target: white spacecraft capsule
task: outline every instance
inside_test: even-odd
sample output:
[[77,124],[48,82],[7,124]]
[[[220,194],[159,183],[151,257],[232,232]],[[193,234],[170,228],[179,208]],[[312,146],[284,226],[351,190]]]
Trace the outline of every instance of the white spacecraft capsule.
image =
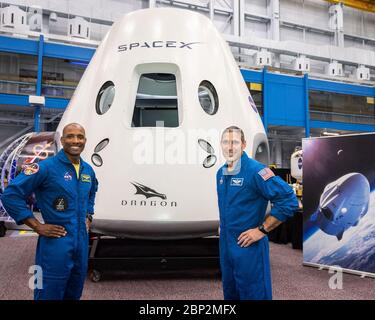
[[349,228],[357,225],[360,219],[367,213],[369,204],[370,192],[370,186],[367,178],[363,175],[359,173],[349,173],[330,183],[326,186],[320,198],[319,209],[312,215],[312,220],[317,222],[321,230],[328,234],[336,236],[338,240],[341,240],[344,232]]
[[93,165],[99,182],[93,226],[93,230],[101,234],[128,237],[158,239],[185,238],[217,234],[219,217],[217,203],[215,173],[222,164],[220,145],[220,134],[225,127],[235,125],[243,129],[247,140],[247,154],[267,164],[269,151],[267,139],[261,119],[228,45],[210,20],[201,14],[182,9],[158,8],[141,10],[127,14],[114,24],[98,48],[83,76],[65,112],[57,130],[60,136],[66,123],[77,122],[86,128],[87,142],[83,157]]

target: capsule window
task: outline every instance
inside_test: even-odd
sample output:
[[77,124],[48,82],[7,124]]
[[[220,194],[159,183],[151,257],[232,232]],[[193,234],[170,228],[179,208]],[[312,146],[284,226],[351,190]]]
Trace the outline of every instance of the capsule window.
[[94,150],[95,153],[97,153],[104,149],[108,144],[109,143],[109,139],[107,137],[105,140],[104,138],[101,142],[100,141],[97,145]]
[[334,215],[333,215],[332,211],[328,208],[321,208],[321,211],[324,216],[329,220],[333,220]]
[[215,165],[216,161],[217,161],[217,157],[214,155],[210,154],[210,156],[209,154],[205,160],[204,160],[203,164],[204,168],[209,168]]
[[139,82],[133,114],[131,126],[134,127],[178,127],[179,125],[178,105],[176,81],[176,77],[174,74],[166,73],[146,73],[141,75]]
[[202,149],[206,151],[206,152],[210,154],[214,154],[214,152],[215,152],[213,147],[212,147],[210,143],[205,140],[201,139],[198,139],[198,142]]
[[100,88],[96,101],[96,112],[100,115],[101,115],[107,112],[110,108],[113,102],[115,94],[115,87],[113,83],[114,82],[108,81]]
[[218,98],[216,90],[212,84],[208,81],[202,81],[199,86],[198,91],[198,95],[200,104],[202,108],[206,113],[210,115],[214,115],[217,112],[219,104]]
[[96,166],[98,167],[102,166],[103,162],[103,161],[100,155],[95,153],[94,153],[91,158],[92,163]]

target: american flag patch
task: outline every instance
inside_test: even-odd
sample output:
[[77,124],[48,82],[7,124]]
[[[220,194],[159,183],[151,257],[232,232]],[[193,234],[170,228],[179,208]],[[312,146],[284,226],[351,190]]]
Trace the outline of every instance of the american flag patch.
[[274,174],[271,169],[267,168],[265,168],[261,170],[257,173],[264,179],[262,180],[266,181],[270,178],[274,176]]

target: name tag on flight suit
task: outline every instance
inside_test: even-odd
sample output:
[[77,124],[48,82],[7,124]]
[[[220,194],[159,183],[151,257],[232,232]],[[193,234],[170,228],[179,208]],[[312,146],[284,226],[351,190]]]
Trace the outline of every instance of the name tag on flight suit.
[[82,182],[86,182],[91,183],[91,177],[90,175],[82,174],[81,176],[81,180]]
[[242,186],[243,184],[243,182],[244,178],[231,178],[231,182],[230,185],[233,186]]

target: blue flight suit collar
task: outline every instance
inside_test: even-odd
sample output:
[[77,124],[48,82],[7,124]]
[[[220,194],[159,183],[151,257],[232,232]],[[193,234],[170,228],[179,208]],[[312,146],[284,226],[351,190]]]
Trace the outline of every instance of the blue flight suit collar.
[[246,152],[244,150],[239,160],[235,163],[234,169],[232,171],[228,171],[228,163],[225,163],[222,169],[222,175],[236,175],[241,172],[241,167],[247,163],[249,159],[249,158]]
[[[56,154],[56,158],[60,161],[64,163],[73,165],[73,164],[67,156],[63,148]],[[82,158],[80,156],[80,170],[83,166],[84,162]]]

